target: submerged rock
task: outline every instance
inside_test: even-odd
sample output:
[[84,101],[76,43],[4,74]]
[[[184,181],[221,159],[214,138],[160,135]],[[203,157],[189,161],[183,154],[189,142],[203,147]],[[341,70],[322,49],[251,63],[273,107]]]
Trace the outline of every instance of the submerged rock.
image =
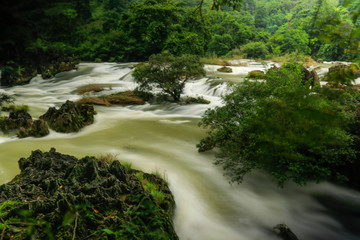
[[273,229],[273,230],[281,239],[286,240],[300,240],[297,237],[291,230],[287,225],[283,224],[277,224]]
[[93,123],[94,119],[95,111],[93,106],[89,105],[78,105],[73,102],[68,100],[66,103],[61,106],[58,110],[54,107],[49,108],[47,112],[39,118],[45,120],[48,124],[50,128],[58,132],[68,133],[73,132],[77,132],[82,128]]
[[112,162],[100,161],[93,157],[87,157],[80,159],[59,153],[52,149],[48,152],[33,151],[30,157],[19,159],[20,173],[9,183],[0,186],[0,209],[2,209],[2,217],[7,223],[8,228],[3,232],[5,239],[10,239],[12,235],[14,239],[133,239],[178,239],[173,227],[171,216],[174,205],[174,200],[165,181],[155,176],[144,173],[144,177],[162,186],[160,190],[164,192],[165,200],[160,204],[148,193],[135,175],[129,172],[116,160]]

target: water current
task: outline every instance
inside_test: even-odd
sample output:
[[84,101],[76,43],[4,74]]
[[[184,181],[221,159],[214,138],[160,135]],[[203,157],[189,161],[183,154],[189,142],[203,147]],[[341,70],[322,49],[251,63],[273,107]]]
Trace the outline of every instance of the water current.
[[[304,187],[288,184],[281,190],[268,176],[255,172],[245,178],[242,184],[231,185],[223,175],[221,168],[213,165],[214,157],[212,153],[198,153],[195,146],[206,133],[196,125],[206,109],[222,105],[221,96],[228,91],[227,82],[239,82],[250,70],[265,69],[265,65],[253,62],[243,67],[233,67],[234,74],[215,74],[216,66],[206,66],[209,77],[187,83],[183,95],[192,96],[202,96],[212,102],[208,105],[195,104],[183,105],[168,103],[159,105],[95,107],[97,112],[94,124],[84,128],[78,133],[64,134],[53,132],[43,138],[31,138],[19,139],[15,136],[0,135],[0,184],[10,181],[19,171],[17,161],[22,157],[28,157],[32,150],[39,149],[47,152],[52,146],[62,153],[83,157],[87,155],[99,156],[110,153],[116,155],[120,161],[131,162],[133,167],[149,172],[157,171],[165,175],[169,183],[177,205],[174,220],[175,229],[181,240],[256,240],[261,239],[274,240],[278,238],[269,231],[279,223],[286,223],[301,240],[360,240],[360,193],[328,183],[310,184]],[[80,63],[78,70],[61,73],[49,80],[43,80],[40,76],[36,77],[28,85],[0,89],[16,97],[16,104],[27,104],[30,108],[29,113],[36,119],[52,106],[59,106],[67,100],[77,100],[81,97],[76,91],[79,87],[93,84],[103,86],[106,90],[97,94],[106,94],[135,88],[136,84],[131,76],[131,64],[101,63]]]

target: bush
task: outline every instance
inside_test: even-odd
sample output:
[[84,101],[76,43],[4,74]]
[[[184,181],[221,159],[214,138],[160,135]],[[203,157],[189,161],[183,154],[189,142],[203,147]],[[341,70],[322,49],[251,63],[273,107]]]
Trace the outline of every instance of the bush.
[[246,54],[247,58],[256,58],[254,59],[261,58],[266,58],[266,57],[269,53],[266,47],[265,43],[261,42],[252,42],[242,46],[240,49],[242,53]]
[[207,110],[199,125],[209,129],[208,136],[198,144],[199,152],[217,148],[217,159],[216,164],[220,164],[224,167],[225,173],[234,182],[241,182],[246,174],[255,169],[262,170],[273,176],[281,187],[287,181],[291,180],[301,185],[309,181],[333,180],[339,182],[346,181],[346,176],[342,173],[341,169],[351,166],[351,162],[355,159],[352,147],[352,136],[345,131],[350,121],[349,114],[344,114],[338,102],[330,99],[317,88],[310,89],[310,83],[303,83],[302,67],[295,64],[292,64],[266,75],[266,81],[257,82],[251,81],[246,81],[241,85],[234,88],[233,92],[224,97],[225,106]]

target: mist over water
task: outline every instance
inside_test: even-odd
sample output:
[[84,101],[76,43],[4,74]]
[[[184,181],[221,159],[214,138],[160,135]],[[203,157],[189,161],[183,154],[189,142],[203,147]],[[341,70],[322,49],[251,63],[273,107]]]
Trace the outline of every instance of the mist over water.
[[[212,108],[222,104],[221,95],[228,91],[226,75],[220,75],[225,79],[219,79],[215,73],[211,78],[205,78],[187,83],[184,95],[197,97],[201,96],[212,102],[208,105],[195,104],[191,105],[182,105],[171,103],[166,103],[159,105],[96,107],[95,123],[77,133],[65,134],[52,132],[46,137],[37,139],[33,138],[18,139],[14,136],[0,135],[0,183],[9,182],[19,171],[17,161],[22,157],[28,157],[32,150],[40,149],[47,152],[52,146],[62,153],[83,157],[87,155],[100,156],[108,153],[115,154],[120,161],[132,162],[133,167],[149,172],[157,171],[164,174],[168,180],[177,205],[174,220],[175,228],[181,240],[254,240],[263,239],[272,240],[279,239],[270,232],[271,228],[280,223],[286,223],[301,240],[360,240],[360,193],[327,183],[309,185],[304,187],[288,184],[282,189],[277,187],[269,177],[257,172],[247,176],[242,184],[230,185],[223,175],[220,167],[212,165],[215,156],[211,153],[198,153],[195,146],[205,135],[205,131],[197,126],[198,121],[207,108]],[[99,63],[82,63],[77,71],[72,71],[59,74],[54,78],[47,80],[37,77],[27,85],[1,89],[16,97],[16,103],[29,105],[31,115],[36,118],[45,113],[50,106],[59,106],[67,100],[77,100],[81,97],[76,91],[79,87],[93,84],[102,86],[107,90],[96,94],[103,94],[134,89],[136,85],[131,76],[131,64]],[[247,67],[234,67],[234,74],[228,76],[232,79],[247,75],[249,69],[262,69],[263,65],[256,63]],[[207,66],[208,70],[214,66]]]

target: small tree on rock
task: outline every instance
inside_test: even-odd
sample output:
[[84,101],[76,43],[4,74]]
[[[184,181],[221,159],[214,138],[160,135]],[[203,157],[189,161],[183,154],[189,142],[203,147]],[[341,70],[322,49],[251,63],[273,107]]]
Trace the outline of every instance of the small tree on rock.
[[158,88],[162,89],[162,92],[172,97],[174,101],[178,101],[187,81],[198,78],[204,75],[205,71],[199,57],[191,55],[183,55],[179,57],[175,57],[169,53],[162,53],[150,56],[148,63],[137,67],[132,74],[139,85],[138,89],[142,91],[148,91],[154,88]]

